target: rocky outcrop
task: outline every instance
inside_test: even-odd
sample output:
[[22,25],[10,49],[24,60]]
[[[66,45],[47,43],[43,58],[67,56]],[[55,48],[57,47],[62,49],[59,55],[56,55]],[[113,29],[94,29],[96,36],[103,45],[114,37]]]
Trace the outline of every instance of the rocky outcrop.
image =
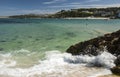
[[92,55],[96,56],[104,51],[105,47],[106,49],[106,50],[117,57],[117,59],[115,61],[116,67],[111,68],[111,71],[115,74],[120,75],[120,30],[117,31],[112,33],[106,34],[103,36],[92,39],[87,41],[81,42],[77,44],[73,45],[68,48],[66,52],[71,53],[73,55],[78,55],[83,54],[83,55],[87,54],[88,55]]
[[120,54],[115,61],[116,67],[111,68],[111,71],[115,74],[120,75]]
[[106,47],[109,53],[110,52],[112,54],[114,54],[116,56],[120,55],[120,30],[117,31],[112,33],[106,34],[103,36],[92,39],[87,41],[81,42],[77,44],[73,45],[68,48],[66,52],[71,53],[73,55],[78,55],[82,54],[85,55],[83,54],[95,55],[95,56],[102,52],[104,49]]
[[117,74],[115,75],[120,75],[120,67],[116,66],[116,67],[111,68],[112,73]]
[[115,62],[116,66],[120,66],[120,54],[115,61],[114,64]]

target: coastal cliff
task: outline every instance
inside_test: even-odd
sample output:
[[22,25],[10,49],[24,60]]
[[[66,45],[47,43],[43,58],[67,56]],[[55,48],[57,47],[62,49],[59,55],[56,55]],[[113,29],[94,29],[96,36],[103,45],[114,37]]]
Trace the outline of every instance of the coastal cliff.
[[116,67],[111,68],[111,71],[115,74],[120,75],[120,30],[117,31],[112,33],[106,34],[103,36],[98,37],[87,41],[81,42],[77,44],[73,45],[68,48],[66,52],[71,53],[73,55],[82,55],[80,54],[85,55],[96,56],[100,54],[106,49],[108,52],[117,57],[117,58],[114,63],[116,64]]

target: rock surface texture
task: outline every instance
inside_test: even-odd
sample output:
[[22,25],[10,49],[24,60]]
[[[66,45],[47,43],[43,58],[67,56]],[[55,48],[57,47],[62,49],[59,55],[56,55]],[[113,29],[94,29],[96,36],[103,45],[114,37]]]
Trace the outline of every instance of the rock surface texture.
[[115,61],[116,67],[111,68],[111,71],[115,74],[119,74],[120,76],[120,30],[117,31],[112,33],[106,34],[103,36],[98,37],[87,41],[81,42],[77,44],[73,45],[68,48],[66,52],[71,53],[73,55],[78,55],[82,54],[83,55],[87,54],[88,55],[92,55],[96,56],[104,51],[105,47],[107,51],[117,57],[117,59]]
[[87,54],[96,56],[97,55],[101,52],[100,51],[104,50],[105,46],[107,49],[109,53],[110,51],[110,53],[115,55],[116,56],[120,55],[120,30],[115,32],[108,34],[103,35],[105,36],[98,37],[87,41],[81,42],[77,44],[73,45],[68,48],[66,52],[71,53],[73,55]]
[[111,68],[111,70],[114,74],[119,75],[120,75],[120,54],[115,61],[116,67]]

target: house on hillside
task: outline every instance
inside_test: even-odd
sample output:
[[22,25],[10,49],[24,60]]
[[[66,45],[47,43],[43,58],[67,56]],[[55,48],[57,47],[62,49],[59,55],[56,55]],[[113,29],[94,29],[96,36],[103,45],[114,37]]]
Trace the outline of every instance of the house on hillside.
[[100,11],[96,10],[95,12],[94,10],[94,14],[100,14],[104,13],[104,11]]
[[100,15],[104,17],[113,15],[113,13],[111,12],[104,12]]

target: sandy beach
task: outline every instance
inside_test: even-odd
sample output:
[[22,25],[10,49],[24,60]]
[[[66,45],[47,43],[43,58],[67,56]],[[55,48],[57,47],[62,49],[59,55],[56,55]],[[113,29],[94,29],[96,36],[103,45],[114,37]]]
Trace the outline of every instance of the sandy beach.
[[114,75],[106,75],[102,76],[98,76],[101,77],[120,77],[120,76]]
[[107,18],[103,17],[69,17],[67,18],[63,18],[66,19],[111,19],[109,18],[105,17]]
[[9,18],[9,16],[0,16],[0,18]]

